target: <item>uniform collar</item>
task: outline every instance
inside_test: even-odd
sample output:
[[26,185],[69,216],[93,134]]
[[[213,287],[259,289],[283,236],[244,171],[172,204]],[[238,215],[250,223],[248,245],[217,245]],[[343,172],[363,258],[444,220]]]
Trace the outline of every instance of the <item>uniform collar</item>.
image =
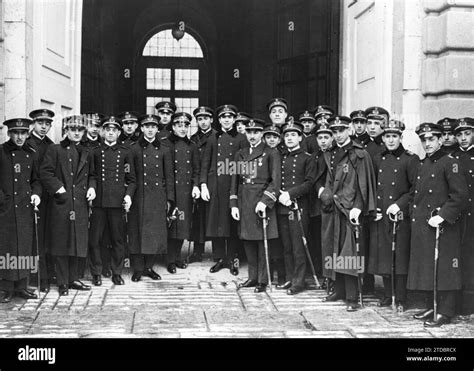
[[434,153],[430,156],[427,155],[425,158],[426,159],[430,159],[432,161],[436,161],[443,157],[444,156],[448,154],[440,148]]
[[380,144],[379,145],[383,143],[382,136],[382,134],[381,134],[376,137],[372,139],[373,138],[369,136],[370,140],[376,143],[376,144]]
[[380,154],[385,155],[390,153],[396,157],[400,157],[404,152],[405,150],[402,144],[400,144],[398,148],[396,150],[392,151],[389,151],[385,146],[385,150]]
[[11,152],[16,151],[26,150],[28,153],[30,148],[26,146],[25,147],[26,143],[21,147],[17,146],[10,138],[4,145],[5,150],[6,150],[11,153]]
[[470,144],[472,145],[470,146],[466,149],[463,149],[463,148],[459,146],[459,150],[463,152],[468,152],[472,150],[473,148],[474,150],[474,144]]
[[174,132],[172,132],[168,137],[168,138],[171,142],[175,143],[181,140],[187,144],[189,144],[190,141],[188,137],[187,136],[183,137],[180,137],[174,134]]
[[223,134],[224,133],[226,133],[231,136],[234,137],[238,134],[238,132],[235,125],[233,125],[233,126],[230,130],[226,131],[223,130],[222,126],[220,126],[217,132],[219,136]]
[[139,142],[140,146],[146,148],[149,144],[153,144],[156,148],[159,148],[160,146],[160,141],[158,138],[158,136],[155,136],[155,138],[151,143],[147,140],[146,140],[144,136],[138,139],[138,144]]
[[287,155],[291,156],[301,153],[303,151],[301,147],[300,145],[297,149],[294,149],[290,151],[287,147],[285,151]]

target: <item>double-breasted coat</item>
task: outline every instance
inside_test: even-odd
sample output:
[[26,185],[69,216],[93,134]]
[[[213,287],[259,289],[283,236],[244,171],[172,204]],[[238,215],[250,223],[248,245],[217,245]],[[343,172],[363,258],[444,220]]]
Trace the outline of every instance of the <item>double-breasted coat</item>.
[[468,189],[464,175],[458,161],[447,154],[444,150],[439,150],[430,156],[426,156],[419,164],[417,181],[410,210],[412,226],[410,257],[407,288],[411,290],[433,290],[435,238],[436,230],[427,223],[434,209],[440,208],[438,214],[446,221],[442,223],[443,231],[440,236],[439,243],[438,276],[438,290],[456,290],[461,288],[461,264],[460,260],[461,240],[461,213],[466,208],[468,199]]
[[[28,257],[32,255],[34,219],[33,208],[30,203],[32,194],[41,195],[42,191],[37,172],[36,160],[33,151],[27,146],[19,147],[10,140],[0,146],[0,255],[6,259],[8,253],[10,257]],[[0,269],[0,279],[15,281],[29,277],[30,270],[8,269]]]
[[127,227],[129,240],[129,253],[134,254],[162,254],[167,252],[167,238],[168,234],[166,217],[167,213],[167,200],[173,206],[175,198],[174,189],[174,169],[170,149],[162,144],[157,137],[151,144],[142,136],[135,144],[130,147],[136,175],[136,189],[129,214]]
[[[206,228],[208,216],[207,215],[207,209],[208,203],[199,198],[196,202],[195,210],[193,215],[192,232],[191,238],[194,242],[199,243],[204,243],[206,239]],[[200,130],[196,133],[190,138],[192,142],[196,144],[198,151],[199,155],[200,175],[201,172],[204,156],[205,151],[209,138],[217,132],[211,128],[208,132],[204,133]]]
[[[357,255],[354,232],[348,217],[351,208],[357,208],[361,210],[361,217],[373,215],[376,209],[376,201],[375,176],[370,155],[364,150],[360,144],[349,141],[349,143],[341,147],[337,146],[331,151],[323,154],[327,167],[326,177],[318,182],[317,189],[324,187],[320,197],[322,204],[322,242],[323,276],[335,279],[335,272],[351,275],[358,275],[358,269],[334,269],[334,265],[330,266],[326,265],[328,257],[334,263],[333,257],[342,258],[356,259]],[[360,255],[364,257],[365,251],[360,251]]]
[[211,135],[206,146],[205,152],[202,164],[200,179],[201,184],[205,183],[209,189],[210,197],[207,210],[208,217],[206,229],[206,236],[212,238],[237,238],[237,223],[231,218],[229,202],[231,180],[230,167],[238,150],[248,146],[248,142],[243,134],[238,133],[234,126],[232,129],[226,132],[221,129],[217,131],[215,135]]
[[[46,152],[45,157],[40,166],[40,178],[43,185],[50,196],[48,203],[48,216],[45,242],[51,254],[57,256],[68,256],[85,258],[87,254],[88,242],[88,226],[89,210],[86,195],[89,185],[91,148],[76,144],[66,138],[59,144],[49,146]],[[56,193],[61,187],[65,187],[66,193],[60,194]]]
[[191,230],[193,218],[192,211],[193,207],[192,190],[194,186],[199,186],[199,173],[200,167],[198,150],[195,144],[186,137],[181,138],[172,133],[168,137],[161,140],[163,144],[169,147],[174,168],[175,205],[178,209],[178,216],[168,232],[168,237],[174,239],[182,240],[187,239],[189,240],[191,236]]
[[230,207],[238,207],[240,214],[240,219],[238,231],[240,239],[246,240],[263,241],[263,226],[261,218],[255,213],[255,209],[258,202],[262,202],[267,206],[266,210],[266,214],[268,218],[267,233],[267,239],[273,239],[278,238],[278,231],[275,204],[277,201],[281,184],[281,166],[280,155],[278,150],[270,148],[263,141],[259,145],[252,149],[252,153],[250,153],[250,147],[244,148],[238,151],[235,158],[235,162],[237,165],[237,172],[232,177],[232,181],[230,193]]
[[406,275],[408,271],[410,239],[410,232],[409,203],[415,187],[419,160],[418,156],[406,151],[401,144],[395,151],[386,150],[375,156],[373,164],[377,182],[377,207],[382,214],[382,220],[370,222],[370,237],[369,260],[368,273],[383,275],[391,275],[392,253],[393,224],[386,213],[388,207],[395,203],[401,210],[402,220],[397,223],[395,269],[396,275]]

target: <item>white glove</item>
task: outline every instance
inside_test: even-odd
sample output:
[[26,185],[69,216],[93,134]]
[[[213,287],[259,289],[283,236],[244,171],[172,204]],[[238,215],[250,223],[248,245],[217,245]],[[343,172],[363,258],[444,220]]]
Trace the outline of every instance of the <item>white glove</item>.
[[261,215],[265,215],[266,205],[261,201],[259,201],[256,206],[255,211],[257,214]]
[[196,186],[194,186],[192,190],[192,198],[194,199],[198,199],[200,197],[201,193],[198,187]]
[[279,197],[279,202],[285,206],[287,206],[291,205],[291,201],[289,193],[286,191],[280,191],[281,193]]
[[126,212],[129,212],[132,202],[131,197],[129,195],[125,195],[123,201],[123,206]]
[[201,198],[205,201],[209,201],[210,199],[210,194],[207,186],[204,182],[202,185],[201,183]]
[[63,186],[57,191],[55,192],[61,194],[63,193],[66,193],[66,191],[64,187]]
[[381,209],[377,208],[376,216],[375,220],[376,222],[382,219],[383,215],[381,211]]
[[96,197],[96,193],[94,188],[89,188],[86,195],[86,199],[89,201],[91,201],[95,199]]
[[319,199],[321,195],[325,188],[324,187],[320,187],[320,188],[318,192],[318,197]]
[[41,200],[39,196],[35,194],[34,193],[31,197],[31,204],[33,204],[35,208],[36,207],[40,204]]
[[350,210],[349,217],[351,222],[355,224],[359,224],[359,217],[361,213],[361,210],[357,208],[353,208]]
[[231,210],[231,215],[234,220],[238,221],[240,220],[240,216],[239,209],[236,207],[232,207]]
[[396,215],[400,210],[399,206],[395,203],[394,203],[387,208],[386,212],[387,216],[389,214]]
[[437,227],[442,223],[444,222],[444,220],[441,216],[437,215],[435,215],[428,220],[428,224],[431,226],[436,228]]

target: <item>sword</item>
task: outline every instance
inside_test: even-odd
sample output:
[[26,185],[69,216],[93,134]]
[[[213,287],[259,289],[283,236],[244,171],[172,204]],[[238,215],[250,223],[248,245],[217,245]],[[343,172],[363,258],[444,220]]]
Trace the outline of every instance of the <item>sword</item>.
[[[437,318],[437,272],[438,268],[439,248],[439,244],[440,234],[443,233],[443,229],[439,224],[436,228],[435,242],[434,261],[433,284],[433,306],[434,312],[433,317],[435,321]],[[431,217],[438,215],[438,213],[440,208],[438,208],[431,211]]]
[[[360,235],[360,224],[359,222],[355,223],[350,220],[350,223],[353,225],[354,229],[355,235],[356,253],[358,258],[360,259],[360,245],[359,241]],[[361,307],[363,307],[362,285],[361,280],[361,275],[358,271],[357,275],[358,281],[357,279],[359,295],[359,299]]]
[[272,293],[272,284],[271,280],[270,271],[269,254],[267,233],[268,219],[269,219],[266,214],[266,213],[265,209],[263,212],[257,214],[262,219],[263,233],[264,250],[265,254],[266,266],[268,281],[268,285],[270,286],[270,290]]
[[38,281],[37,283],[38,295],[39,300],[41,295],[40,292],[40,275],[39,262],[40,258],[39,249],[38,225],[38,216],[39,210],[36,204],[34,206],[34,224],[35,228],[34,229],[35,237],[35,241],[36,253],[38,261],[37,262],[38,266],[37,275],[38,275],[37,279]]
[[397,214],[388,214],[389,219],[392,223],[392,243],[391,250],[392,254],[391,267],[391,279],[392,301],[392,311],[396,313],[395,294],[395,285],[396,263],[396,244],[397,228],[397,224],[401,218],[400,216],[401,212],[400,210]]
[[298,225],[299,225],[303,243],[308,261],[312,272],[312,275],[316,285],[316,289],[320,289],[321,287],[315,271],[314,265],[313,265],[306,239],[304,232],[304,229],[301,216],[301,211],[298,206],[296,199],[292,201],[290,208],[291,209],[295,211],[296,211],[297,215]]

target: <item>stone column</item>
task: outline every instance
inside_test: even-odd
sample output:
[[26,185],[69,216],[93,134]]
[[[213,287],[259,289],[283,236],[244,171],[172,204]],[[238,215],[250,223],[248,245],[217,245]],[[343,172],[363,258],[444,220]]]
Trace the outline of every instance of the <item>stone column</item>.
[[[470,0],[424,0],[424,10],[427,15],[423,23],[423,52],[426,58],[423,63],[422,88],[424,98],[421,108],[421,114],[424,121],[436,121],[444,117],[451,117],[456,118],[469,116],[474,117],[474,2]],[[474,313],[474,249],[465,249],[461,259],[461,266],[464,270],[468,269],[471,273],[464,276],[462,295],[459,302],[459,311],[464,314]]]

